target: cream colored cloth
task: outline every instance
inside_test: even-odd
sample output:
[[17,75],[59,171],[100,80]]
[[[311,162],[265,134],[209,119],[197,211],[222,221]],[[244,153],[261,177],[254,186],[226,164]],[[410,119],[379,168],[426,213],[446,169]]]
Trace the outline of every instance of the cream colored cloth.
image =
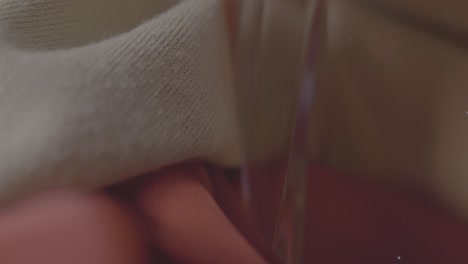
[[[190,0],[179,2],[175,0],[0,0],[0,202],[51,188],[66,187],[90,189],[106,185],[177,162],[197,157],[222,164],[238,164],[241,159],[233,98],[229,49],[221,0]],[[314,158],[332,167],[371,179],[403,186],[408,184],[408,175],[425,175],[424,188],[449,207],[468,214],[467,183],[467,115],[468,81],[466,51],[356,5],[353,1],[329,0],[327,4],[328,16],[320,54],[311,146]],[[289,106],[285,90],[298,54],[287,48],[291,43],[300,43],[294,30],[299,16],[280,7],[271,8],[286,2],[270,1],[270,16],[265,16],[263,56],[260,87],[276,97],[255,99],[254,110],[239,108],[250,126],[248,158],[264,157],[281,150]],[[461,29],[467,29],[468,23],[463,11],[468,2],[430,0],[423,6],[416,0],[379,0],[397,5],[412,12]]]
[[163,1],[158,0],[0,0],[0,202],[45,190],[62,187],[89,189],[111,184],[132,176],[151,171],[166,165],[193,158],[200,158],[224,164],[235,164],[239,162],[240,154],[235,122],[232,91],[231,63],[222,1],[216,0]]

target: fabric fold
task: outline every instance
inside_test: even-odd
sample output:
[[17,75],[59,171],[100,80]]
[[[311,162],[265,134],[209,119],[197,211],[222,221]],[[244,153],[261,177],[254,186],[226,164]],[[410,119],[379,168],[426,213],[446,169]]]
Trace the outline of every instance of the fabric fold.
[[192,0],[183,2],[129,31],[109,38],[73,48],[27,49],[9,41],[0,48],[0,200],[5,200],[52,188],[67,187],[90,189],[114,183],[132,176],[185,160],[199,158],[223,164],[233,165],[239,163],[240,155],[232,90],[231,64],[222,1],[212,0]]

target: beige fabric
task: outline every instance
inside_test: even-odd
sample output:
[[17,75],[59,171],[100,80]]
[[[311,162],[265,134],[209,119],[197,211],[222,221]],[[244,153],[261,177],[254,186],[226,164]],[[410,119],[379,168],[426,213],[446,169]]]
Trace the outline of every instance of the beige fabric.
[[0,0],[0,200],[4,201],[50,188],[67,187],[93,188],[105,185],[173,163],[192,158],[201,158],[224,164],[236,164],[240,160],[232,98],[230,60],[222,1],[215,0],[165,1],[135,0]]
[[[60,186],[93,188],[105,185],[176,162],[197,157],[224,164],[237,164],[241,160],[233,102],[231,68],[221,0],[190,0],[180,3],[175,0],[0,0],[0,201]],[[327,1],[328,15],[319,61],[318,84],[313,118],[314,130],[310,148],[315,159],[338,169],[396,185],[411,185],[410,175],[424,175],[424,180],[416,179],[414,185],[431,193],[444,204],[468,215],[467,182],[468,129],[466,100],[468,79],[466,52],[355,5],[350,1]],[[290,41],[299,39],[292,29],[300,16],[286,16],[283,8],[277,8],[283,21],[265,15],[263,67],[261,88],[274,92],[275,97],[255,99],[253,108],[239,109],[248,128],[249,158],[267,157],[276,152],[283,153],[289,105],[282,87],[287,84],[295,61],[286,61],[300,54],[287,50]],[[466,29],[468,24],[463,12],[468,2],[453,0],[444,2],[432,0],[422,5],[416,0],[378,0],[394,4],[424,17],[428,17],[460,29]]]

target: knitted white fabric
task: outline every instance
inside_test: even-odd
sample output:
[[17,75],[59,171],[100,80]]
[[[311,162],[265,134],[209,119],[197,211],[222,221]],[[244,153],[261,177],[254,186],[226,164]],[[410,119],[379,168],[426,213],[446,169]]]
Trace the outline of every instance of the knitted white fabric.
[[240,159],[232,98],[230,60],[222,0],[192,0],[184,2],[152,0],[0,0],[0,202],[44,190],[61,187],[89,189],[111,184],[132,176],[154,170],[166,165],[193,158],[201,158],[224,164],[236,164]]

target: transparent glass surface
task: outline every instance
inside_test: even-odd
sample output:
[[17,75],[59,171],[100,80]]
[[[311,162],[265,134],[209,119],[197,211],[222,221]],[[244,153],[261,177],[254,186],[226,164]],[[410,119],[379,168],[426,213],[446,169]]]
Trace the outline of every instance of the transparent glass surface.
[[248,0],[238,1],[235,58],[239,119],[242,130],[245,161],[243,170],[242,193],[262,234],[285,263],[347,264],[352,263],[468,263],[468,164],[468,19],[465,13],[468,3],[464,1],[406,0]]
[[317,51],[319,28],[315,26],[318,22],[313,21],[316,16],[316,3],[312,1],[252,1],[239,1],[237,7],[236,62],[237,86],[240,122],[242,129],[246,161],[243,170],[243,195],[253,214],[263,235],[286,263],[299,263],[303,262],[306,188],[305,183],[308,160],[307,149],[308,134],[313,92],[315,84],[315,61],[314,56]]

